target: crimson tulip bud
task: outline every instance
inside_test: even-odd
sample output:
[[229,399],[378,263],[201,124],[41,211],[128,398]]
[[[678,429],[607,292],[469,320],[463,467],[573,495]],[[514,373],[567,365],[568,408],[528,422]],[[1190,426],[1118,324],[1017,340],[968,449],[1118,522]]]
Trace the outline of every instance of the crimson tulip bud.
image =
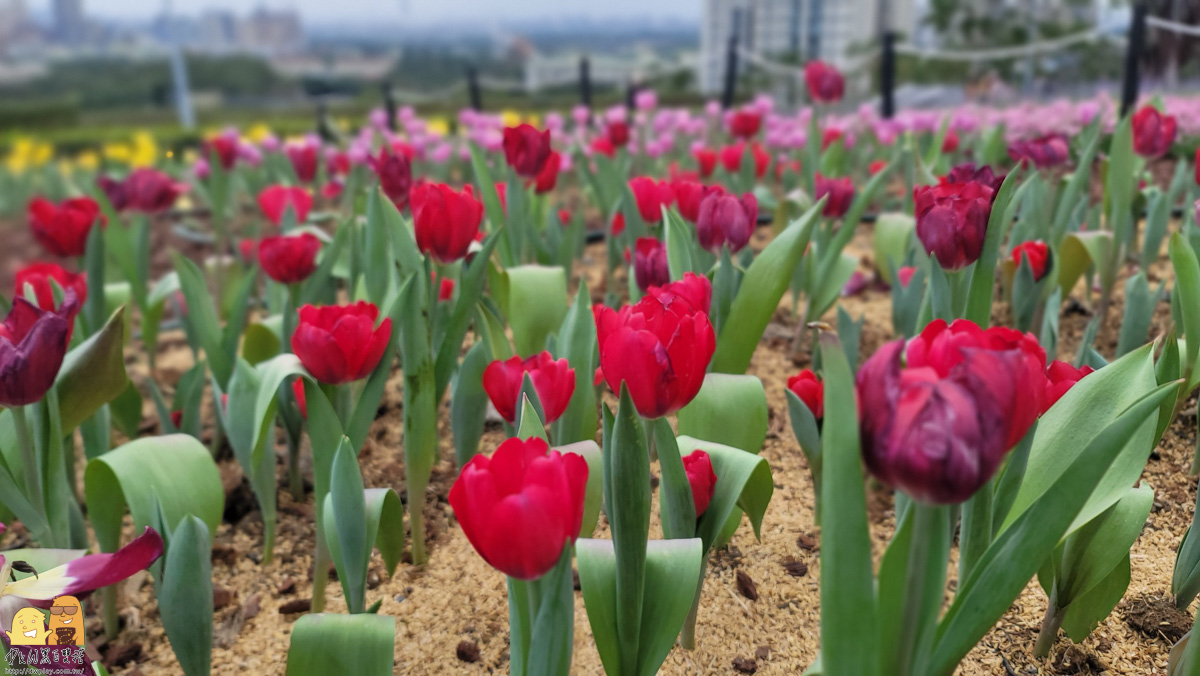
[[[699,174],[701,178],[709,178],[715,169],[717,159],[717,155],[716,151],[706,148],[693,149],[693,156],[697,162]],[[1200,183],[1200,179],[1196,182]]]
[[698,240],[702,247],[715,253],[719,252],[723,244],[727,245],[732,253],[736,253],[746,246],[749,241],[757,220],[757,201],[753,193],[745,193],[740,198],[734,195],[713,192],[708,194],[701,202],[696,224]]
[[547,159],[543,164],[541,169],[535,178],[535,191],[539,194],[544,194],[550,192],[555,188],[562,161],[561,155],[555,151],[551,151]]
[[946,176],[938,178],[940,183],[961,183],[977,182],[992,189],[991,201],[994,202],[1001,186],[1006,178],[1007,174],[995,174],[991,167],[987,165],[976,168],[976,164],[968,162],[954,167]]
[[168,210],[180,195],[189,189],[186,183],[177,182],[166,173],[150,168],[136,168],[121,181],[116,181],[106,176],[97,177],[97,184],[105,193],[114,210],[119,211],[136,211],[153,214]]
[[369,164],[379,179],[381,189],[400,211],[409,205],[411,191],[413,186],[412,171],[409,158],[402,153],[392,153],[386,145],[377,157],[369,157]]
[[915,274],[916,270],[915,266],[905,266],[897,269],[897,278],[901,287],[907,287],[913,275]]
[[66,293],[68,289],[74,291],[80,304],[87,300],[87,280],[84,274],[70,272],[53,263],[38,262],[26,266],[18,270],[15,275],[15,289],[14,298],[24,296],[26,284],[32,287],[39,309],[53,311],[56,307],[51,279]]
[[1043,413],[1048,410],[1080,380],[1095,370],[1091,366],[1085,365],[1077,369],[1063,361],[1056,360],[1051,363],[1046,372],[1047,381],[1045,392],[1043,396]]
[[1174,116],[1162,114],[1154,106],[1146,105],[1137,111],[1132,118],[1133,143],[1135,152],[1144,157],[1153,158],[1161,156],[1167,153],[1174,141],[1177,129],[1176,120]]
[[1046,274],[1050,251],[1046,244],[1040,240],[1024,242],[1014,247],[1011,254],[1012,262],[1019,267],[1023,255],[1029,263],[1035,281],[1040,281]]
[[787,386],[808,408],[818,422],[823,418],[823,383],[811,369],[805,369],[787,380]]
[[637,207],[642,218],[648,223],[655,223],[661,220],[662,216],[661,209],[665,206],[669,206],[675,199],[674,192],[669,182],[659,181],[646,177],[638,177],[629,180],[629,186],[634,195]]
[[[620,121],[609,122],[606,128],[605,138],[609,141],[610,147],[615,148],[623,147],[628,144],[630,137],[630,131],[627,123]],[[608,154],[611,156],[611,150]]]
[[651,237],[637,238],[635,245],[634,263],[636,283],[644,294],[652,286],[662,286],[670,282],[670,275],[666,247],[660,240]]
[[479,230],[483,215],[483,205],[474,195],[471,187],[467,186],[459,193],[444,184],[421,184],[412,191],[415,237],[421,251],[432,256],[441,263],[451,263],[464,257]]
[[747,139],[754,137],[758,132],[761,126],[762,118],[758,112],[747,109],[743,109],[735,112],[729,117],[729,131],[732,135],[740,138]]
[[960,144],[960,138],[956,131],[949,128],[943,140],[941,151],[944,154],[952,153],[957,150]]
[[303,183],[312,183],[316,177],[318,166],[318,147],[316,143],[306,141],[302,143],[290,143],[285,146],[284,152],[293,167],[298,179]]
[[958,270],[976,261],[981,255],[991,208],[992,188],[976,181],[963,183],[941,183],[935,186],[921,186],[914,188],[914,197],[917,235],[927,252],[936,257],[938,264],[948,270]]
[[54,383],[67,349],[74,318],[80,305],[73,289],[66,289],[62,306],[56,311],[42,310],[22,297],[16,298],[0,329],[0,406],[9,407],[22,406],[39,401]]
[[183,411],[179,409],[170,411],[169,415],[172,425],[177,429],[181,428],[183,417]]
[[[745,148],[745,144],[741,142],[721,148],[720,159],[722,165],[728,172],[733,173],[740,171],[741,163]],[[767,172],[770,162],[770,155],[759,143],[752,143],[751,150],[755,165],[755,177],[761,179]]]
[[96,201],[89,197],[70,198],[57,205],[41,197],[36,197],[28,203],[28,215],[30,228],[35,238],[50,254],[62,257],[78,257],[85,253],[88,235],[92,226],[98,222],[102,228],[107,223]]
[[377,366],[388,346],[392,327],[391,318],[385,318],[376,328],[375,321],[379,313],[376,305],[363,301],[347,305],[323,306],[304,305],[299,311],[299,322],[291,341],[292,350],[304,366],[318,381],[328,384],[341,384],[365,378]]
[[842,98],[844,91],[844,77],[834,66],[819,60],[812,60],[805,65],[804,74],[810,99],[819,103],[835,103]]
[[697,449],[682,458],[685,473],[689,483],[693,499],[696,517],[699,518],[707,509],[715,492],[717,477],[714,473],[710,457],[705,451]]
[[449,492],[448,500],[467,539],[487,563],[510,577],[531,581],[549,572],[559,561],[564,547],[573,545],[581,530],[588,466],[581,455],[550,450],[545,440],[534,437],[524,440],[513,438],[502,443],[491,457],[477,455],[466,464]]
[[553,422],[564,413],[569,404],[575,389],[575,372],[564,358],[556,361],[547,350],[525,359],[516,355],[505,361],[496,360],[490,363],[483,373],[482,384],[491,401],[502,418],[510,424],[514,423],[525,374],[529,374],[542,407],[546,425]]
[[1009,146],[1008,151],[1010,158],[1017,162],[1027,162],[1040,169],[1053,167],[1065,163],[1069,157],[1069,147],[1066,138],[1058,134],[1043,136],[1029,140],[1016,141]]
[[316,269],[316,256],[322,245],[320,239],[311,233],[305,232],[296,235],[263,237],[258,247],[258,258],[263,271],[274,281],[285,284],[292,284],[301,282],[308,278]]
[[235,166],[239,153],[239,143],[236,134],[223,133],[206,140],[202,145],[202,157],[207,161],[214,153],[224,170],[230,170]]
[[623,381],[640,415],[645,418],[657,418],[677,411],[692,400],[700,390],[707,367],[715,350],[715,337],[707,312],[711,297],[711,285],[707,279],[688,272],[682,281],[651,289],[640,302],[617,311],[605,306],[593,307],[597,328],[601,370],[609,387],[618,392]]
[[551,151],[550,130],[541,132],[529,124],[522,124],[516,127],[506,127],[503,132],[503,148],[506,161],[518,175],[527,178],[532,178],[538,175],[549,156]]
[[257,200],[260,208],[264,215],[269,221],[277,226],[281,224],[286,210],[290,207],[295,215],[297,223],[305,222],[313,204],[313,198],[304,188],[275,185],[265,189],[259,193]]
[[676,200],[677,207],[681,215],[689,222],[696,223],[698,219],[700,204],[706,196],[713,193],[724,194],[724,188],[718,185],[706,186],[696,181],[676,180],[672,185]]
[[301,415],[304,419],[308,418],[307,404],[303,378],[294,378],[291,387],[292,387],[293,395]]
[[1025,434],[1034,419],[1024,419],[1021,410],[1031,400],[1041,400],[1043,383],[1026,378],[1027,355],[1020,347],[987,350],[985,333],[976,326],[971,335],[959,335],[956,344],[947,344],[936,363],[922,364],[910,353],[907,367],[901,367],[902,339],[886,344],[864,364],[857,377],[863,459],[868,470],[882,481],[905,491],[916,500],[940,504],[965,502],[992,477],[1007,451]]
[[823,215],[832,218],[841,218],[848,211],[855,193],[855,187],[850,177],[836,178],[828,178],[816,173],[815,178],[815,198],[819,199],[826,196],[829,198],[826,202],[823,209]]

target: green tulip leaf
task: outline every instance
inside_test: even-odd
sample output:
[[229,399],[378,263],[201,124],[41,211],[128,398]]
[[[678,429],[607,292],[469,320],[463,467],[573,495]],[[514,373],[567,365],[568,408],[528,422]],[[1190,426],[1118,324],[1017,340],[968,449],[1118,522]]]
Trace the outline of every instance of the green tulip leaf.
[[158,595],[160,618],[175,655],[186,676],[205,676],[210,675],[213,626],[213,589],[210,533],[204,521],[188,513],[170,535]]
[[329,674],[352,674],[373,675],[391,674],[394,667],[396,623],[394,618],[376,614],[343,615],[322,613],[304,615],[293,625],[287,659],[286,676],[325,676]]
[[880,214],[875,223],[873,237],[874,256],[875,266],[879,271],[882,279],[893,285],[897,282],[895,264],[906,260],[915,232],[915,218],[909,214],[888,212]]
[[603,497],[603,460],[600,447],[594,440],[584,440],[552,448],[564,454],[571,453],[582,456],[588,464],[588,478],[586,486],[581,532],[581,537],[590,537],[597,525]]
[[1074,643],[1081,643],[1112,611],[1120,601],[1128,587],[1131,577],[1131,564],[1129,552],[1126,551],[1117,565],[1101,581],[1079,597],[1066,608],[1061,626]]
[[106,404],[114,400],[125,391],[129,383],[126,375],[123,350],[124,340],[124,308],[118,308],[103,326],[89,338],[66,354],[56,379],[55,385],[58,392],[59,408],[64,432],[72,430]]
[[585,280],[580,280],[575,300],[571,305],[556,335],[554,354],[555,358],[566,358],[570,367],[575,371],[575,389],[566,411],[551,425],[552,437],[556,443],[565,444],[580,441],[595,441],[597,428],[596,393],[590,382],[598,364],[597,347],[597,336],[589,293]]
[[471,346],[463,360],[451,395],[450,412],[455,449],[456,465],[460,470],[478,452],[479,444],[483,431],[489,398],[482,385],[483,373],[491,361],[492,356],[486,344],[480,341]]
[[750,453],[758,453],[762,448],[766,438],[769,414],[766,396],[762,382],[757,376],[720,373],[708,373],[696,398],[678,412],[678,428],[680,434],[734,447]]
[[499,299],[512,330],[513,340],[516,353],[525,358],[545,349],[547,337],[557,331],[568,311],[566,276],[562,268],[557,266],[526,265],[510,268],[501,272],[506,281],[502,286],[503,292]]

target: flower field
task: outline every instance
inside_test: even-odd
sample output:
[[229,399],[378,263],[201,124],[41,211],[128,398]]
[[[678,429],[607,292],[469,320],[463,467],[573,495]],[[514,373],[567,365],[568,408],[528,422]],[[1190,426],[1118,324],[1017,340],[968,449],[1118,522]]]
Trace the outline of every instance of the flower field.
[[[731,108],[667,109],[644,89],[626,107],[529,116],[462,110],[455,120],[426,119],[407,107],[306,137],[277,139],[268,128],[215,130],[196,148],[159,148],[152,136],[68,158],[33,140],[13,144],[0,171],[0,245],[9,250],[0,345],[0,615],[6,673],[361,674],[1138,674],[1200,674],[1200,643],[1188,641],[1200,578],[1200,537],[1190,533],[1200,469],[1195,390],[1200,383],[1200,100],[1150,97],[1123,116],[1108,98],[1010,108],[903,111],[890,118],[843,106],[843,75],[814,61],[805,68],[809,106],[788,113],[764,95]],[[84,623],[72,629],[64,599],[77,599]]]

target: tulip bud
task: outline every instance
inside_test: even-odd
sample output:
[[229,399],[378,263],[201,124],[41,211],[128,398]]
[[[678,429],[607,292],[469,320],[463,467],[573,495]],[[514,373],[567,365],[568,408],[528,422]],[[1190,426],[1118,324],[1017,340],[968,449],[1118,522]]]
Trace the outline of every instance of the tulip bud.
[[992,188],[975,181],[964,183],[941,183],[935,186],[921,186],[914,188],[914,197],[917,235],[926,251],[937,259],[938,264],[948,270],[960,269],[976,261],[981,254],[991,209]]
[[412,202],[415,236],[418,246],[423,253],[430,254],[441,263],[450,263],[463,258],[479,230],[483,215],[483,205],[474,195],[470,186],[466,186],[460,193],[444,184],[424,184],[416,187],[412,192]]
[[831,65],[819,60],[811,60],[805,66],[804,73],[810,99],[819,103],[835,103],[842,98],[844,91],[844,79],[841,73]]
[[1151,158],[1162,156],[1168,152],[1175,139],[1177,128],[1175,116],[1162,114],[1154,107],[1150,105],[1145,105],[1132,116],[1133,143],[1135,152],[1144,157]]
[[1055,134],[1040,137],[1030,140],[1017,141],[1009,146],[1008,154],[1014,161],[1030,163],[1037,168],[1049,168],[1063,164],[1069,159],[1069,147],[1066,139],[1062,135]]
[[28,203],[28,215],[30,228],[35,238],[50,254],[62,257],[73,257],[82,256],[85,252],[88,235],[92,226],[98,222],[102,228],[107,223],[96,201],[89,197],[84,197],[68,199],[57,205],[41,197],[36,197]]
[[258,245],[258,258],[263,271],[274,281],[284,284],[293,284],[301,282],[308,278],[316,269],[316,257],[321,247],[320,239],[308,231],[295,235],[264,237]]
[[385,318],[376,328],[375,321],[379,314],[376,305],[363,301],[348,305],[320,306],[305,305],[299,309],[299,322],[291,341],[292,350],[300,360],[302,365],[320,382],[328,384],[342,384],[364,378],[373,371],[380,361],[389,344],[392,326],[391,318]]
[[380,181],[380,186],[385,195],[389,198],[398,209],[402,210],[408,206],[413,182],[410,160],[403,154],[391,152],[386,145],[377,157],[369,157],[368,162]]
[[700,246],[717,254],[723,245],[727,245],[732,253],[736,253],[746,246],[749,241],[757,220],[757,201],[753,193],[745,193],[740,198],[734,195],[710,192],[701,202],[697,218],[697,234]]
[[511,577],[524,580],[533,580],[547,573],[558,563],[564,547],[573,545],[581,530],[588,466],[581,455],[550,450],[544,440],[535,437],[526,440],[509,439],[500,445],[492,456],[477,455],[465,466],[449,492],[448,500],[467,539],[488,564]]
[[636,283],[644,294],[650,287],[666,285],[670,282],[670,275],[666,248],[664,244],[655,237],[637,238],[635,245],[634,265]]
[[810,369],[805,369],[787,380],[787,386],[808,408],[816,420],[820,421],[823,417],[823,382]]
[[729,118],[729,131],[732,135],[740,138],[747,139],[754,137],[758,132],[761,126],[762,118],[758,112],[748,109],[743,109],[733,113]]
[[676,200],[676,205],[681,215],[689,222],[696,223],[698,219],[699,209],[703,198],[712,193],[723,194],[725,189],[718,185],[706,186],[696,181],[682,180],[673,181],[672,185]]
[[54,311],[56,307],[51,279],[65,292],[73,289],[80,304],[87,300],[87,280],[84,274],[70,272],[53,263],[33,263],[18,270],[15,275],[15,287],[14,298],[25,296],[25,288],[27,284],[32,287],[39,308],[48,311]]
[[645,177],[639,177],[629,180],[629,186],[634,195],[637,207],[642,218],[648,223],[655,223],[661,220],[662,216],[661,210],[664,206],[668,206],[675,201],[675,195],[670,183]]
[[298,178],[303,183],[312,183],[316,177],[319,159],[318,154],[318,144],[308,141],[301,143],[290,143],[285,146],[284,152],[293,167]]
[[626,146],[630,139],[630,132],[627,123],[620,121],[609,122],[606,128],[606,133],[605,137],[612,148],[617,148]]
[[907,287],[916,271],[915,266],[905,266],[897,269],[897,278],[901,287]]
[[816,173],[815,178],[815,199],[819,199],[825,196],[829,198],[826,202],[823,209],[823,215],[830,218],[841,218],[848,210],[854,197],[855,189],[853,182],[849,177],[837,178],[828,178]]
[[[700,177],[707,178],[713,173],[717,160],[717,155],[716,151],[705,148],[698,148],[692,153],[697,162]],[[1200,185],[1200,179],[1196,182]]]
[[1034,280],[1039,282],[1045,275],[1050,252],[1046,244],[1040,240],[1024,242],[1014,247],[1011,254],[1012,262],[1019,267],[1023,255],[1031,267]]
[[528,124],[522,124],[516,127],[505,127],[503,135],[503,147],[506,161],[520,177],[531,178],[538,176],[551,153],[551,143],[549,129],[543,132]]
[[97,185],[104,191],[114,211],[135,211],[153,214],[168,210],[180,195],[188,190],[188,184],[174,181],[171,176],[152,168],[136,168],[120,182],[106,176],[97,177]]
[[504,361],[496,360],[487,366],[482,377],[482,385],[489,398],[502,418],[510,424],[514,424],[525,374],[529,374],[542,407],[545,418],[543,422],[548,424],[557,420],[566,411],[575,390],[575,372],[564,358],[556,361],[547,350],[526,359],[516,356]]
[[693,499],[696,517],[699,518],[707,509],[715,492],[715,485],[718,479],[713,470],[710,456],[702,450],[697,449],[682,458],[685,473],[689,483]]
[[313,199],[306,189],[295,187],[289,187],[281,185],[276,185],[267,188],[260,192],[257,199],[260,209],[269,221],[277,226],[281,224],[286,211],[290,206],[296,217],[297,223],[304,223],[312,207]]
[[1048,410],[1080,380],[1094,371],[1093,367],[1085,365],[1078,369],[1063,361],[1056,360],[1051,363],[1046,372],[1047,382],[1043,400],[1044,412]]
[[27,405],[39,401],[54,383],[67,349],[74,318],[78,311],[79,303],[74,291],[67,288],[62,304],[57,311],[42,310],[22,297],[15,298],[11,309],[0,328],[0,406],[10,407]]

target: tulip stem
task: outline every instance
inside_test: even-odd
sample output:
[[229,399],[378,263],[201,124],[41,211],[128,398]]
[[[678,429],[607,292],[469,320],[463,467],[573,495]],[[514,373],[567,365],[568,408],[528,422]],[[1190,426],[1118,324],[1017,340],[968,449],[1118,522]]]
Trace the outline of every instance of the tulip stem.
[[40,510],[44,510],[40,465],[29,430],[26,415],[25,406],[13,406],[11,410],[19,448],[24,466],[24,470],[26,489],[30,501]]
[[288,433],[285,425],[285,433],[288,449],[288,464],[287,468],[289,489],[294,501],[298,503],[304,501],[304,490],[303,481],[300,469],[300,444],[298,438],[293,438],[292,434]]
[[1058,608],[1056,591],[1052,591],[1049,601],[1034,648],[1034,655],[1038,658],[1045,658],[1049,655],[1057,639],[1058,631],[1065,617],[1065,609]]
[[299,284],[288,284],[286,302],[282,317],[282,343],[281,350],[286,351],[291,350],[291,339],[294,332],[298,313],[297,301],[299,294]]
[[316,534],[316,546],[313,567],[313,590],[311,602],[311,612],[320,614],[324,610],[326,598],[325,591],[328,579],[328,571],[331,560],[331,556],[326,545],[322,528],[319,523]]
[[[902,607],[904,614],[901,621],[896,667],[898,676],[908,676],[925,673],[923,662],[927,655],[921,645],[927,637],[929,620],[936,621],[941,599],[940,591],[936,596],[936,604],[930,605],[931,590],[927,588],[933,580],[944,580],[946,561],[940,554],[948,554],[948,510],[945,506],[927,504],[913,500],[909,507],[912,531],[909,548]],[[940,556],[931,559],[930,554],[936,549]],[[930,567],[940,567],[940,575]]]

